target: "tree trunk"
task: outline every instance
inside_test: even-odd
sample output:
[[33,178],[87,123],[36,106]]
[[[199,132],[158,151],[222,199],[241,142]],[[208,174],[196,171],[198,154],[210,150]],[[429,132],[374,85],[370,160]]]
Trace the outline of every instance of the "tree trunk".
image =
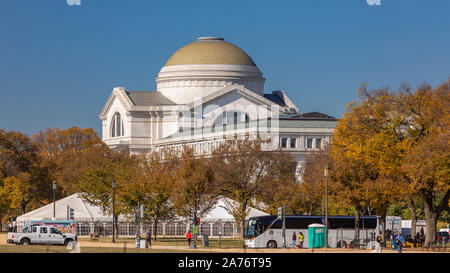
[[157,219],[154,219],[154,227],[153,231],[154,235],[154,239],[156,242],[157,238],[157,223],[158,223]]
[[416,236],[416,225],[417,221],[416,208],[413,200],[411,199],[409,199],[408,203],[408,207],[410,210],[412,219],[411,220],[411,238],[414,240]]
[[361,208],[360,206],[356,206],[355,209],[355,231],[354,238],[359,244],[359,234],[360,216]]
[[425,241],[425,245],[429,243],[437,241],[436,240],[436,224],[437,220],[436,213],[434,213],[430,207],[430,205],[426,205],[425,206],[426,202],[424,202],[425,207],[424,208],[425,215],[426,221],[426,228]]
[[245,248],[245,242],[244,238],[245,232],[245,221],[246,213],[245,213],[247,209],[247,202],[245,202],[242,207],[240,223],[241,230],[240,235],[240,239],[242,239],[242,248]]
[[242,244],[242,248],[245,248],[245,238],[244,240],[245,236],[244,238],[245,232],[245,218],[244,221],[241,221],[241,234]]
[[26,213],[26,208],[27,204],[23,202],[21,204],[21,213],[24,214]]
[[424,205],[424,209],[426,221],[426,232],[425,245],[432,242],[436,242],[436,227],[437,221],[443,209],[448,206],[448,202],[450,197],[450,191],[447,191],[445,195],[441,200],[436,208],[433,207],[433,192],[426,193],[422,193],[421,196]]
[[382,234],[381,235],[383,239],[383,246],[386,246],[386,216],[384,215],[385,216],[380,216],[380,222]]

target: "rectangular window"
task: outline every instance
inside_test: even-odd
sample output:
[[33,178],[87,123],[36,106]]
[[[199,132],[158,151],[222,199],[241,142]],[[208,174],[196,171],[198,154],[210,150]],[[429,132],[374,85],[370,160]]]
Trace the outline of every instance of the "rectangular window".
[[287,138],[282,138],[281,141],[281,147],[283,148],[287,148]]
[[50,230],[52,234],[60,234],[59,230],[55,228],[51,228]]
[[298,139],[294,138],[290,138],[290,148],[296,148],[296,140]]
[[321,138],[316,138],[316,148],[319,149],[321,148]]
[[306,146],[308,149],[312,149],[312,147],[313,139],[311,138],[307,138],[307,141]]

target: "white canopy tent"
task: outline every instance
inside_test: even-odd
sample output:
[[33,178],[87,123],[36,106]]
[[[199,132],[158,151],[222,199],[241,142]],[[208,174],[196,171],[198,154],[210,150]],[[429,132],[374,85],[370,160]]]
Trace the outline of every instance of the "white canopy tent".
[[[110,235],[112,230],[112,216],[103,213],[100,207],[94,206],[84,199],[80,193],[77,193],[56,201],[55,219],[53,216],[53,202],[47,205],[17,217],[16,224],[19,228],[23,227],[27,222],[34,220],[42,221],[49,220],[67,220],[67,207],[74,209],[74,219],[77,223],[77,234],[80,236],[88,236],[95,231],[104,236]],[[201,218],[202,226],[207,228],[201,231],[202,233],[209,230],[211,235],[216,234],[212,225],[217,225],[219,218],[224,226],[224,236],[233,236],[236,230],[233,216],[227,210],[237,205],[237,202],[227,198],[220,198],[211,211]],[[157,225],[163,225],[158,229],[162,232],[161,236],[184,236],[191,225],[190,219],[181,217],[170,223],[160,223]],[[119,228],[118,233],[122,236],[135,236],[135,228],[136,224],[131,221],[132,217],[119,215]],[[267,213],[253,208],[249,208],[247,218],[257,216],[268,215]],[[175,223],[178,223],[179,228],[174,228]],[[226,228],[225,223],[229,223]],[[233,231],[229,230],[232,226]]]
[[[203,217],[202,216],[202,221],[213,221],[221,219],[223,220],[230,221],[234,221],[234,220],[233,216],[229,213],[229,211],[233,206],[237,205],[237,202],[229,198],[223,197],[219,199],[217,203],[212,210]],[[253,217],[259,216],[270,215],[269,214],[257,209],[251,207],[250,206],[248,210],[249,212],[246,218],[247,219]]]
[[[100,207],[94,206],[84,199],[80,193],[77,193],[61,199],[55,202],[55,220],[63,220],[67,219],[67,207],[74,209],[74,219],[78,222],[112,222],[112,216],[103,213]],[[212,210],[203,217],[202,216],[202,221],[214,221],[221,219],[224,221],[234,221],[233,216],[228,211],[232,206],[237,204],[237,202],[226,197],[219,199],[217,203]],[[31,220],[49,220],[53,219],[53,214],[54,204],[52,203],[17,217],[16,222],[17,224],[22,225]],[[250,207],[249,210],[248,218],[257,216],[268,215],[267,213]],[[119,216],[119,222],[129,220],[130,217]]]
[[[74,218],[76,221],[97,222],[103,222],[112,221],[112,217],[103,213],[100,207],[94,206],[90,204],[82,198],[81,194],[77,193],[56,201],[55,204],[55,215],[54,220],[67,220],[67,207],[74,209]],[[34,220],[49,220],[53,219],[54,204],[51,203],[42,207],[17,217],[16,222],[19,224],[23,224],[29,221]],[[119,216],[119,221],[122,220]]]

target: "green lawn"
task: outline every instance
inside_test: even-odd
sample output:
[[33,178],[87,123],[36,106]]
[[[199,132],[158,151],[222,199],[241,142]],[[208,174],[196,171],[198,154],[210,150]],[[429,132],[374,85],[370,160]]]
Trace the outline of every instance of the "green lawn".
[[[0,253],[69,253],[72,251],[63,246],[55,246],[33,245],[24,246],[20,245],[0,245]],[[182,250],[162,249],[146,249],[126,248],[126,249],[119,247],[108,248],[106,247],[80,247],[80,253],[184,253],[187,252]]]
[[[157,240],[152,240],[152,245],[176,246],[187,246],[187,240],[183,238],[169,238],[157,238]],[[235,248],[242,247],[244,241],[236,239],[230,239],[221,239],[220,244],[220,248]],[[203,243],[200,237],[197,241],[197,246],[200,248],[219,248],[219,240],[214,238],[214,239],[209,238],[209,247],[203,247]],[[118,243],[122,243],[126,242],[128,244],[135,244],[135,238],[119,238],[115,240]],[[108,243],[112,241],[112,237],[100,237],[98,242]],[[82,242],[91,240],[90,238],[86,238],[78,237],[78,241]],[[191,245],[194,243],[191,241]]]

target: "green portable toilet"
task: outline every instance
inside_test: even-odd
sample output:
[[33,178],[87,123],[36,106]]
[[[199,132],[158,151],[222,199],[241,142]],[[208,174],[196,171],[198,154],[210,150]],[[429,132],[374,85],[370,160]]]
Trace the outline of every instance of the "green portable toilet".
[[309,248],[321,248],[325,246],[325,234],[326,234],[325,230],[325,226],[321,224],[312,224],[308,226]]

